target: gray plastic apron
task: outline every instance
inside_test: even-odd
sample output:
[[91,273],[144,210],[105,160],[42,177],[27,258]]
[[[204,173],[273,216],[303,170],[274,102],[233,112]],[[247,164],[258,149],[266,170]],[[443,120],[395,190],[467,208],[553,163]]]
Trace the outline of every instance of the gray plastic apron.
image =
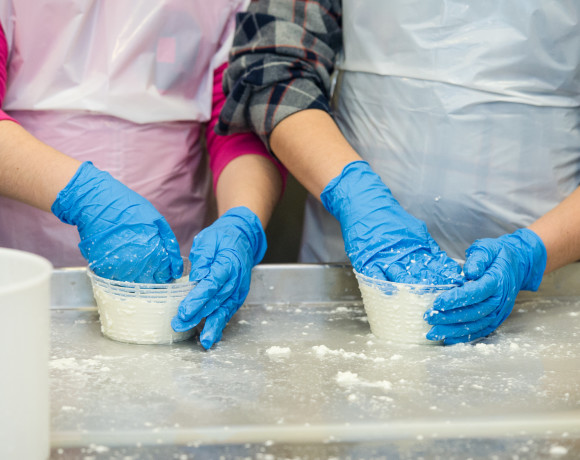
[[[474,239],[499,236],[527,226],[554,207],[575,189],[580,180],[580,1],[496,0],[482,2],[427,0],[416,1],[346,0],[343,4],[344,59],[338,66],[340,73],[334,97],[336,119],[348,141],[382,178],[405,209],[426,223],[432,236],[450,256],[461,259]],[[339,226],[317,201],[309,197],[306,210],[301,262],[329,262],[346,260]]]

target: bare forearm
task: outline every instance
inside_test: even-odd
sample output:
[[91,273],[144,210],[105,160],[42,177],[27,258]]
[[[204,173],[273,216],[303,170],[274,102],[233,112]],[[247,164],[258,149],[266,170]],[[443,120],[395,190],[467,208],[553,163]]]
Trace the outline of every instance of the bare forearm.
[[280,197],[282,181],[278,168],[273,164],[271,160],[263,156],[247,154],[236,158],[225,167],[219,177],[216,190],[219,214],[221,215],[229,209],[238,206],[245,206],[257,215],[265,229],[268,223],[274,208]]
[[10,121],[0,121],[0,194],[23,202],[44,210],[49,211],[59,191],[64,188],[80,166],[80,162],[59,152],[43,143],[35,138],[19,125]]
[[361,158],[348,143],[331,117],[326,112],[319,110],[304,110],[291,115],[279,123],[274,129],[270,138],[270,144],[273,151],[287,168],[306,189],[319,199],[322,191],[331,180],[339,175],[345,166],[353,161],[361,160]]
[[578,188],[559,205],[528,227],[537,234],[543,241],[547,251],[547,263],[545,273],[548,273],[567,264],[580,260],[580,188]]

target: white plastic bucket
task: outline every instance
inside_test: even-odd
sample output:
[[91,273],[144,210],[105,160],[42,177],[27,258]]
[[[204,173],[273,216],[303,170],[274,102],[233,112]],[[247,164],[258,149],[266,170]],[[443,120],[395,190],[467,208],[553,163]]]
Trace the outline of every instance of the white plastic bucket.
[[52,266],[49,261],[39,256],[22,251],[0,248],[0,459],[40,460],[49,458],[49,375],[48,370],[49,348],[49,323],[50,281]]

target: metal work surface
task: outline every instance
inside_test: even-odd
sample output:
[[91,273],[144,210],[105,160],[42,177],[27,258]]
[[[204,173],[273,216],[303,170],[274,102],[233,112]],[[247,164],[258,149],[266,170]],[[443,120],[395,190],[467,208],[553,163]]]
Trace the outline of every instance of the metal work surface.
[[87,275],[80,269],[56,270],[53,277],[51,364],[51,459],[126,459],[253,458],[269,460],[281,458],[443,458],[501,459],[580,458],[580,267],[574,265],[546,278],[538,294],[522,293],[512,314],[496,333],[475,344],[451,346],[403,346],[377,340],[370,332],[354,276],[349,267],[313,265],[263,265],[254,270],[251,294],[225,330],[222,341],[209,351],[203,351],[197,339],[170,345],[128,345],[103,338]]

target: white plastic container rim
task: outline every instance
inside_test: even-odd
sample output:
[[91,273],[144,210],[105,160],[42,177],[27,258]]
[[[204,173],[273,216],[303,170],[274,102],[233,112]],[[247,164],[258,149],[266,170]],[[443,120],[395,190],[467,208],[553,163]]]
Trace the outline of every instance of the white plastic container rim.
[[[108,294],[122,297],[133,298],[144,298],[151,302],[165,302],[171,298],[184,298],[198,282],[188,281],[176,281],[169,283],[140,283],[112,280],[96,275],[92,270],[88,269],[87,273],[94,285],[100,288]],[[184,259],[184,276],[189,275],[190,265],[188,259]]]
[[51,276],[53,268],[52,264],[48,260],[43,257],[27,252],[14,249],[4,248],[0,247],[0,257],[4,258],[5,256],[17,258],[21,260],[26,260],[38,265],[38,270],[26,277],[26,279],[19,279],[17,280],[11,279],[5,280],[0,278],[0,290],[4,293],[14,293],[23,290],[27,290],[40,283]]
[[428,285],[422,284],[417,284],[401,283],[369,277],[360,273],[353,269],[353,271],[358,281],[365,284],[365,285],[374,287],[378,289],[386,295],[391,295],[398,291],[399,288],[404,287],[416,294],[427,293],[434,293],[432,292],[447,290],[458,286],[458,284],[448,284],[436,285],[432,284]]

